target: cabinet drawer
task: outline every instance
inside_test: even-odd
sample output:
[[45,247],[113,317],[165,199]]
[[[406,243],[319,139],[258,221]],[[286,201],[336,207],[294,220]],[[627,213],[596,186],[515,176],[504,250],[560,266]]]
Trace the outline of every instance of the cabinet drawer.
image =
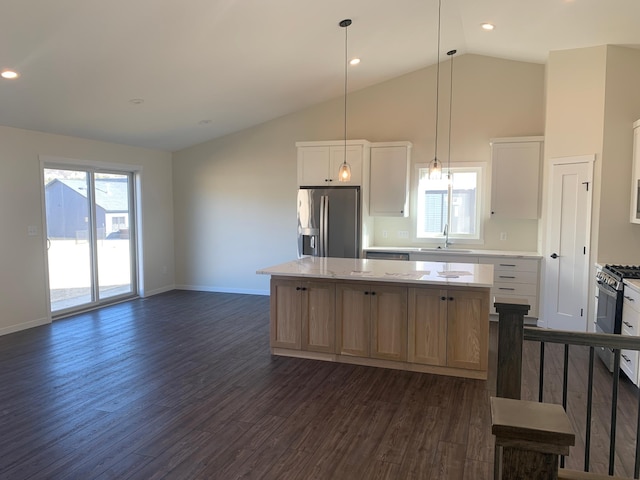
[[527,300],[530,306],[530,310],[526,316],[538,318],[538,297],[534,296],[516,295],[499,292],[495,293],[492,289],[491,293],[490,308],[490,314],[497,314],[494,304],[494,300],[495,296],[507,299],[511,298]]
[[624,291],[624,307],[633,309],[640,312],[640,293],[634,289],[625,286]]
[[620,366],[621,368],[633,383],[637,385],[638,383],[638,351],[628,350],[621,350]]
[[495,282],[491,290],[492,294],[500,296],[504,294],[514,295],[529,296],[537,296],[537,285],[533,284],[515,283]]
[[539,259],[510,258],[506,257],[503,258],[487,257],[480,259],[480,263],[494,264],[494,271],[509,271],[532,272],[538,273]]
[[528,284],[537,285],[538,279],[537,272],[519,271],[500,271],[494,270],[494,281],[500,283],[507,283]]
[[622,321],[622,326],[623,334],[627,334],[632,336],[636,336],[640,335],[639,327],[640,323],[640,313],[636,310],[632,308],[625,302],[623,306]]

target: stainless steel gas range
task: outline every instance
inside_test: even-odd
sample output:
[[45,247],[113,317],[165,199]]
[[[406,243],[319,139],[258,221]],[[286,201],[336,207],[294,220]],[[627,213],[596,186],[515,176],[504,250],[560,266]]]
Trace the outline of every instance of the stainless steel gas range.
[[[596,273],[597,292],[596,333],[621,334],[622,326],[622,311],[624,296],[624,279],[640,279],[640,266],[611,265],[607,264],[600,270]],[[613,371],[614,356],[612,349],[602,348],[598,348],[598,354],[610,371]]]

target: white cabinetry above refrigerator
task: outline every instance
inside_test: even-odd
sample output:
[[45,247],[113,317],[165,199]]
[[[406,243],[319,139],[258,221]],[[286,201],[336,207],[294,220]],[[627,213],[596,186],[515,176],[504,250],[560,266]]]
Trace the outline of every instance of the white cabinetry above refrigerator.
[[345,160],[345,141],[297,142],[297,172],[298,186],[361,186],[364,178],[364,166],[369,157],[369,142],[365,140],[348,140],[346,148],[346,161],[350,166],[352,179],[348,182],[339,182],[338,173],[341,165]]

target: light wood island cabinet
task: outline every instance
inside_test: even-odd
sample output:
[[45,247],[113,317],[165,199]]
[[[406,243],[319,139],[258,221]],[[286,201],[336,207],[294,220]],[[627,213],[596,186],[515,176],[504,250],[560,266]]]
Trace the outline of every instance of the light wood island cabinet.
[[337,354],[344,355],[375,358],[384,360],[407,361],[407,288],[377,284],[363,284],[359,282],[345,283],[339,282],[336,287],[336,332]]
[[447,367],[486,371],[488,362],[488,342],[489,324],[484,320],[488,318],[489,312],[488,297],[480,292],[471,290],[449,290],[447,298]]
[[486,294],[475,290],[455,289],[424,288],[409,288],[409,336],[408,361],[428,365],[444,366],[458,369],[486,371],[487,367],[488,335],[488,326],[489,302]]
[[[493,266],[488,264],[423,262],[359,259],[305,257],[283,264],[257,271],[261,274],[271,275],[271,354],[278,355],[481,379],[487,379],[488,357],[489,301],[493,277]],[[455,270],[447,269],[448,265],[455,265]]]
[[273,279],[271,281],[271,346],[275,347],[316,352],[335,353],[335,284],[331,282],[319,281],[307,281],[300,279]]

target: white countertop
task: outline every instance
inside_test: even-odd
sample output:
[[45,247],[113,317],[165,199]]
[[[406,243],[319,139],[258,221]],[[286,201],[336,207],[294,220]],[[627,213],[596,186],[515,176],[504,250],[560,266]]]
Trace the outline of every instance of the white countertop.
[[372,246],[362,249],[365,251],[391,252],[412,253],[430,253],[448,255],[490,256],[495,257],[508,257],[531,258],[542,258],[541,254],[537,252],[517,251],[487,250],[458,247],[443,248],[407,247],[394,247],[390,246],[378,247]]
[[409,284],[482,287],[493,287],[493,265],[479,264],[435,262],[354,259],[319,257],[305,257],[284,264],[258,269],[257,274],[295,277],[326,278],[348,280],[379,281]]
[[640,293],[640,280],[634,279],[624,279],[623,282],[626,286],[627,285],[636,291]]

